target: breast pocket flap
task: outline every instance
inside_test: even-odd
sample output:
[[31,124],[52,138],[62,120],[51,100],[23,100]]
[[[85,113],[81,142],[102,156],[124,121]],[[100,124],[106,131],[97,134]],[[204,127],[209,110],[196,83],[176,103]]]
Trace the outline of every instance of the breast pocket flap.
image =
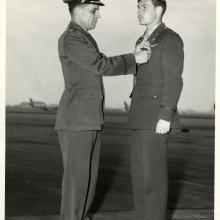
[[85,99],[103,99],[103,94],[101,90],[102,89],[86,88],[80,88],[76,90],[74,96],[76,97],[74,98]]

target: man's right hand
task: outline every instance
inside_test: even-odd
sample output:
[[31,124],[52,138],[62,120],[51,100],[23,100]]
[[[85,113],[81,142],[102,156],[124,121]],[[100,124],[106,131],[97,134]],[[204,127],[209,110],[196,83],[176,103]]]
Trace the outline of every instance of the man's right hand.
[[150,54],[148,50],[138,50],[140,51],[135,51],[134,53],[135,59],[137,64],[142,64],[147,62],[150,58]]
[[149,42],[150,41],[148,41],[144,39],[143,41],[136,45],[135,50],[135,52],[139,52],[141,50],[148,50],[148,53],[151,53],[151,46]]

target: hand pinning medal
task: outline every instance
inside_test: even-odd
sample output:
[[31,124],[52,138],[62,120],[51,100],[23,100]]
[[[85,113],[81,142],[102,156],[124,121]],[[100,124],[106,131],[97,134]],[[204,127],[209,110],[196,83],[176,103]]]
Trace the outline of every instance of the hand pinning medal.
[[141,50],[145,50],[147,53],[148,62],[149,61],[151,57],[152,52],[152,48],[154,48],[158,46],[160,41],[159,38],[159,37],[163,31],[164,30],[167,28],[165,26],[160,32],[156,32],[155,34],[153,33],[149,38],[149,36],[145,31],[145,34],[137,40],[136,46],[135,50],[136,52]]
[[149,41],[148,41],[146,36],[144,36],[142,41],[138,44],[136,46],[135,51],[138,52],[142,50],[145,50],[147,54],[148,60],[149,62],[151,55],[151,45]]

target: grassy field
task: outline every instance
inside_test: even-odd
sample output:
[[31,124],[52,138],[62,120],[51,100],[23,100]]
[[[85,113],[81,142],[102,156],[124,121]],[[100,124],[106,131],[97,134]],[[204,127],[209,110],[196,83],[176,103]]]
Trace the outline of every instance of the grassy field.
[[[59,213],[61,190],[62,160],[56,132],[54,130],[54,112],[26,112],[8,111],[6,123],[6,216],[23,216],[56,215]],[[182,122],[184,128],[189,129],[188,132],[176,131],[171,134],[168,150],[169,180],[169,210],[208,210],[210,220],[213,219],[214,187],[214,126],[213,119],[190,119],[184,118]],[[129,145],[130,135],[124,124],[127,115],[114,113],[115,114],[107,114],[105,127],[102,136],[102,149],[101,154],[100,169],[95,200],[91,212],[95,213],[108,212],[129,212],[133,210],[133,201],[130,176]]]

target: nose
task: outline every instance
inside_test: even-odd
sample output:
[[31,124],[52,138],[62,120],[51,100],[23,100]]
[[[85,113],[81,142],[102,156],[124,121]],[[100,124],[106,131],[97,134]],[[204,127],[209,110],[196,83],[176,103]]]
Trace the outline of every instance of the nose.
[[100,12],[98,11],[96,11],[96,16],[97,18],[101,18]]
[[137,11],[138,15],[141,15],[143,12],[144,11],[140,8],[139,7]]
[[139,8],[137,11],[137,15],[141,15],[141,10]]

